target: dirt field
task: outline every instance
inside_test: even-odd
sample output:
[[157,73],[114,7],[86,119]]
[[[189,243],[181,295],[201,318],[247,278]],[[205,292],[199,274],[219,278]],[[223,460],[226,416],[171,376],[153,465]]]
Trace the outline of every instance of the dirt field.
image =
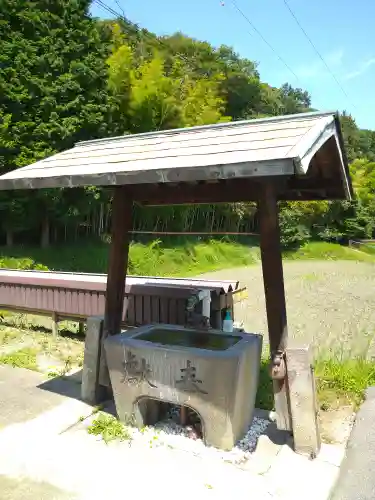
[[[350,261],[296,261],[294,262],[284,262],[284,274],[287,304],[289,335],[303,342],[313,341],[316,348],[324,354],[330,349],[336,354],[348,353],[352,355],[363,354],[366,350],[369,356],[375,356],[375,265]],[[235,311],[235,321],[243,321],[247,331],[263,333],[267,344],[267,328],[261,266],[252,266],[247,268],[235,269],[207,274],[203,277],[218,279],[238,279],[242,285],[247,287],[249,298],[237,305]]]

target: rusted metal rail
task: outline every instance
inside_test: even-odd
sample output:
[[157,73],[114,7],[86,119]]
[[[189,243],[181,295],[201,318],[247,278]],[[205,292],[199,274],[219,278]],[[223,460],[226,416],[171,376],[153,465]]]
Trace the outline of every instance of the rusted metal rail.
[[[52,316],[53,328],[57,332],[57,322],[63,320],[73,320],[83,324],[89,316],[104,315],[107,275],[99,274],[4,270],[0,270],[0,309],[18,311],[32,314]],[[217,328],[221,326],[223,311],[227,308],[233,309],[233,295],[242,291],[238,282],[191,279],[179,279],[144,277],[128,277],[126,281],[125,297],[123,305],[122,324],[128,326],[136,326],[153,323],[185,324],[188,299],[200,291],[209,289],[211,293],[211,325]]]
[[349,244],[350,247],[359,247],[362,245],[366,245],[370,244],[371,245],[375,245],[375,239],[358,239],[354,240],[349,240],[348,244]]

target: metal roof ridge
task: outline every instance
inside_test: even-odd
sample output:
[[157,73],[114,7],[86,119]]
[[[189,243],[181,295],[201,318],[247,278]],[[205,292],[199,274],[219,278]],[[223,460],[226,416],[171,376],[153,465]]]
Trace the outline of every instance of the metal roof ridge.
[[149,137],[166,134],[168,135],[172,135],[180,133],[186,133],[192,131],[209,130],[221,128],[228,128],[237,127],[245,125],[266,123],[273,122],[278,122],[315,117],[323,117],[331,115],[337,115],[337,111],[316,111],[310,112],[285,115],[253,119],[228,122],[223,122],[214,124],[164,130],[153,131],[134,134],[127,134],[120,136],[109,137],[77,142],[74,147],[85,145],[123,140],[130,138],[143,137]]
[[[319,140],[323,137],[324,139],[321,145],[319,141],[319,146],[317,149],[327,140],[333,135],[335,134],[335,130],[331,130],[327,135],[327,130],[332,127],[332,123],[336,129],[335,116],[333,116],[328,120],[329,115],[327,115],[325,120],[320,121],[316,123],[310,128],[306,132],[290,150],[287,155],[297,159],[298,167],[300,167],[308,153],[315,149]],[[306,168],[304,172],[306,174]]]

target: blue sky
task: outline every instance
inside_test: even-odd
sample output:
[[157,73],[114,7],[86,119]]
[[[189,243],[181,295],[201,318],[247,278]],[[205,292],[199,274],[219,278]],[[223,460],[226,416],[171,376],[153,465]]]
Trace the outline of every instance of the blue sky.
[[[276,87],[287,81],[292,85],[308,90],[312,97],[312,106],[322,110],[346,110],[352,114],[360,127],[375,129],[375,0],[288,0],[289,5],[348,95],[344,94],[313,49],[286,8],[283,0],[235,0],[238,6],[246,15],[298,77],[294,76],[254,31],[234,7],[231,0],[117,0],[102,0],[119,12],[119,5],[130,20],[160,35],[181,31],[189,36],[208,41],[216,46],[222,44],[230,45],[241,55],[257,62],[261,79]],[[92,7],[93,15],[103,18],[111,16],[94,3]]]

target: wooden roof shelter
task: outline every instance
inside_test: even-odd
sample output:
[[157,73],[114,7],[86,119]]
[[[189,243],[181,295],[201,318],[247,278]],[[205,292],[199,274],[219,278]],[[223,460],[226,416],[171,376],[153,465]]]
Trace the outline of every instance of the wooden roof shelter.
[[[132,135],[82,142],[73,148],[1,176],[0,189],[32,189],[94,185],[125,185],[131,187],[135,199],[147,203],[187,203],[191,196],[199,201],[240,201],[256,199],[253,180],[275,177],[285,181],[279,190],[279,199],[299,199],[342,198],[350,195],[351,190],[346,162],[343,156],[343,146],[338,117],[333,113],[309,113],[270,118]],[[185,183],[175,191],[176,184]]]
[[141,134],[82,142],[72,148],[30,165],[10,172],[0,177],[0,190],[33,189],[95,185],[114,186],[112,225],[112,239],[109,262],[104,330],[107,336],[119,332],[124,294],[132,218],[133,202],[154,205],[256,201],[258,205],[260,229],[260,241],[263,273],[276,408],[279,428],[289,429],[284,356],[287,339],[287,323],[277,200],[350,199],[353,194],[338,116],[335,112],[310,113]]

